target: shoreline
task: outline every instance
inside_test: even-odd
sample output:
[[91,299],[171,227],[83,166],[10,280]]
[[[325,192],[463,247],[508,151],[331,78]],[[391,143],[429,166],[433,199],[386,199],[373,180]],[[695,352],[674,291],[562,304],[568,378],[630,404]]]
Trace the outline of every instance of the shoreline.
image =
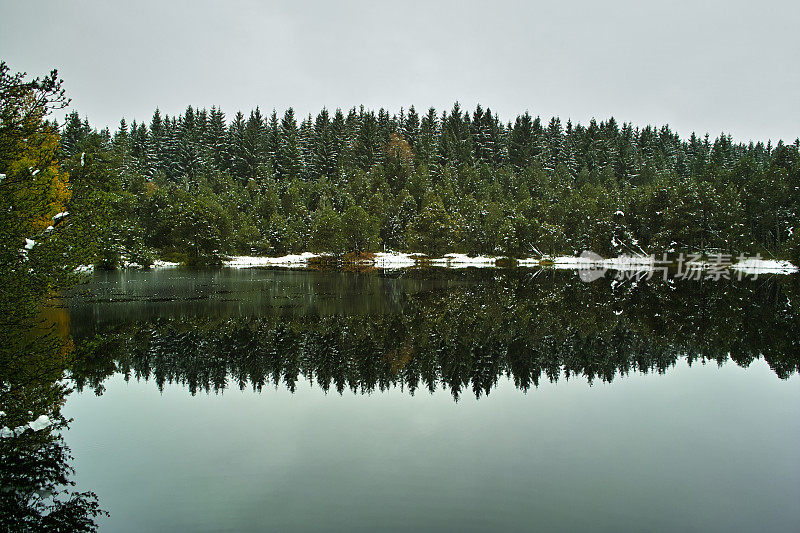
[[[551,268],[559,270],[609,270],[631,272],[648,272],[676,266],[676,262],[666,264],[650,256],[620,256],[612,258],[569,256],[512,259],[502,256],[492,256],[451,253],[438,257],[430,257],[421,253],[381,252],[336,256],[332,254],[305,252],[280,256],[230,256],[222,260],[221,267],[241,269],[274,267],[287,268],[304,268],[316,266],[349,266],[389,270],[412,268],[435,267],[452,269],[475,268],[508,268],[514,266],[521,268]],[[786,260],[753,258],[748,258],[743,261],[718,263],[706,260],[685,262],[685,267],[695,271],[713,271],[722,268],[749,275],[768,274],[790,275],[800,272],[800,268]],[[180,263],[161,260],[155,260],[150,269],[164,269],[181,267]],[[124,263],[118,269],[143,269],[138,263]],[[78,267],[77,272],[91,272],[95,270],[93,265]]]

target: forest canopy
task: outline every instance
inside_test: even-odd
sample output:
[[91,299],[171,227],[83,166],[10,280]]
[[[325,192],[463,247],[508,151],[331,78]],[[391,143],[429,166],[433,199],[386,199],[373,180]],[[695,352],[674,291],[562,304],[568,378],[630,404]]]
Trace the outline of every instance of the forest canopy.
[[457,104],[443,113],[432,108],[422,113],[413,106],[393,114],[383,109],[322,110],[314,116],[296,117],[292,109],[264,114],[260,108],[228,119],[222,110],[189,107],[179,116],[162,115],[157,108],[149,123],[121,120],[117,131],[95,129],[74,110],[60,127],[59,159],[71,182],[73,223],[90,235],[91,252],[100,266],[113,267],[124,261],[146,265],[159,256],[189,263],[213,263],[228,255],[277,255],[305,251],[339,253],[390,250],[439,254],[454,252],[521,257],[579,253],[584,249],[603,254],[682,252],[764,253],[797,259],[798,237],[794,232],[800,203],[800,143],[735,143],[730,135],[681,138],[668,127],[639,127],[610,118],[581,125],[524,113],[507,122],[482,105],[469,112]]

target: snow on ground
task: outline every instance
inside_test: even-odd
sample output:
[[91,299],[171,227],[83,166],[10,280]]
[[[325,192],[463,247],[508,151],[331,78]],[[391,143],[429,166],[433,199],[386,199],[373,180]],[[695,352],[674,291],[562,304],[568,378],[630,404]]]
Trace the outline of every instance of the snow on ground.
[[155,260],[154,262],[153,260],[152,268],[174,268],[179,266],[179,263],[175,262],[166,261],[160,260]]
[[740,262],[734,264],[731,268],[746,274],[758,275],[759,274],[792,274],[798,272],[799,269],[788,261],[757,259],[746,259]]
[[[307,265],[310,259],[319,257],[323,255],[306,252],[301,254],[276,257],[235,256],[223,262],[224,266],[235,268],[244,268],[268,266],[301,267]],[[424,254],[416,253],[380,252],[374,254],[374,258],[358,261],[363,264],[371,264],[380,269],[395,269],[413,267],[426,258]],[[452,253],[442,257],[429,259],[426,264],[434,266],[443,266],[451,268],[482,267],[495,267],[496,257],[479,256],[471,257],[465,254],[458,254]]]
[[307,252],[300,254],[277,257],[238,256],[231,257],[230,259],[223,262],[223,266],[234,268],[244,268],[266,266],[303,266],[307,264],[310,259],[318,257],[320,255]]
[[[566,256],[517,259],[517,267],[545,267],[567,270],[595,270],[606,269],[620,271],[652,271],[656,266],[656,261],[653,256],[637,255],[623,255],[613,258],[604,258],[590,254],[589,256]],[[465,254],[451,253],[441,257],[429,258],[423,253],[379,252],[371,259],[363,259],[361,263],[370,264],[379,269],[397,269],[414,267],[421,264],[449,268],[494,268],[501,257],[487,256],[470,256]],[[304,253],[278,257],[234,256],[223,262],[224,266],[232,268],[246,268],[275,266],[301,268],[307,266],[311,259],[322,257],[326,254]],[[791,274],[800,271],[797,267],[786,261],[755,259],[748,259],[729,266],[733,269],[748,274]],[[179,263],[157,260],[151,266],[156,269],[178,267]],[[685,263],[688,268],[698,269],[709,268],[710,263],[694,261]],[[94,266],[84,265],[76,269],[77,272],[91,272]],[[122,267],[139,268],[138,264],[130,263]],[[29,248],[26,241],[26,249],[20,250],[24,256]]]
[[381,269],[398,269],[402,268],[413,267],[417,264],[417,260],[425,256],[422,254],[390,252],[380,252],[375,254],[374,261],[375,267]]

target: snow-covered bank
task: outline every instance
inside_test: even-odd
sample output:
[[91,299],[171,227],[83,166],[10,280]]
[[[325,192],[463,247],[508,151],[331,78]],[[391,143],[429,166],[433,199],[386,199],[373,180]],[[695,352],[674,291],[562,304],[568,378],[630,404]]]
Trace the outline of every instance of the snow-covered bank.
[[[359,259],[359,264],[371,265],[378,269],[397,269],[421,266],[432,266],[448,268],[495,268],[503,257],[497,256],[470,256],[466,254],[452,253],[439,257],[430,257],[420,253],[378,252],[370,258]],[[563,270],[600,269],[647,272],[655,269],[657,265],[654,256],[638,255],[623,255],[612,258],[603,258],[597,255],[589,254],[582,256],[561,256],[549,258],[527,258],[516,260],[517,267],[546,267]],[[325,255],[306,252],[301,254],[272,257],[235,256],[224,262],[225,266],[235,268],[278,266],[290,268],[301,268],[307,266],[311,260]],[[747,274],[792,274],[798,272],[798,268],[787,261],[749,259],[742,262],[727,266]],[[689,267],[702,270],[709,267],[710,263],[694,262]]]
[[417,265],[418,260],[425,257],[423,254],[384,252],[380,252],[375,254],[374,255],[374,267],[381,269],[395,269],[413,267]]
[[234,268],[245,268],[271,266],[305,266],[311,259],[319,257],[321,255],[307,252],[301,254],[289,255],[278,257],[240,256],[234,256],[223,262],[223,266]]
[[180,266],[180,264],[176,262],[165,261],[161,260],[155,260],[152,265],[151,268],[174,268]]
[[[355,264],[387,270],[429,266],[457,269],[462,268],[495,268],[503,264],[504,256],[471,256],[459,253],[452,253],[439,257],[430,257],[420,253],[380,252],[372,254],[364,254],[351,261],[345,259],[344,264]],[[636,272],[649,272],[665,266],[652,256],[640,255],[623,255],[612,258],[604,258],[596,254],[586,253],[579,256],[565,256],[517,259],[516,266],[523,268],[538,268],[542,267],[563,270],[608,270]],[[333,255],[306,252],[276,257],[250,256],[232,256],[222,262],[224,267],[235,268],[281,267],[286,268],[304,268],[321,260],[324,264],[334,266],[337,262]],[[800,270],[787,261],[752,258],[733,264],[726,264],[722,266],[750,275],[767,274],[794,274]],[[705,261],[684,262],[684,267],[702,271],[719,265]],[[179,263],[157,260],[152,263],[152,269],[177,268]],[[94,270],[93,265],[78,266],[77,272],[90,272]],[[137,263],[123,263],[120,268],[142,268]],[[324,259],[331,259],[330,263]]]
[[[151,269],[160,269],[175,268],[181,265],[180,263],[161,260],[155,260],[150,266]],[[141,269],[143,268],[141,264],[134,262],[128,262],[122,261],[119,266],[120,269]],[[75,273],[92,273],[95,269],[95,265],[80,265],[75,269]]]
[[[380,252],[364,257],[359,257],[355,262],[362,265],[370,265],[379,269],[391,269],[408,268],[418,266],[440,266],[450,268],[483,267],[495,267],[498,257],[479,256],[471,257],[465,254],[450,253],[442,257],[430,258],[424,254],[418,253]],[[306,253],[276,257],[234,256],[223,262],[224,266],[232,268],[246,268],[276,266],[292,268],[299,268],[307,266],[313,259],[325,257],[325,254]]]

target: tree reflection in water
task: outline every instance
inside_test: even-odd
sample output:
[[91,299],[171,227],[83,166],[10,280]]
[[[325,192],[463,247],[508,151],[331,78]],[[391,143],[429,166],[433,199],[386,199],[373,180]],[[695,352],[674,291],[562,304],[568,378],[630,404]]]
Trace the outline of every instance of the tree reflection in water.
[[[78,355],[70,371],[78,389],[90,387],[101,393],[103,380],[119,371],[128,377],[185,385],[193,395],[199,391],[221,391],[232,386],[257,389],[282,384],[293,391],[298,379],[308,379],[326,390],[364,393],[400,386],[410,393],[444,387],[457,399],[468,390],[478,397],[489,394],[500,378],[508,377],[524,392],[542,381],[581,376],[590,383],[597,379],[608,381],[630,372],[664,372],[680,360],[722,363],[729,359],[744,367],[761,356],[782,380],[800,369],[798,342],[798,315],[791,303],[798,292],[797,276],[738,281],[696,282],[629,281],[613,285],[608,279],[586,284],[565,273],[545,272],[537,276],[525,270],[455,272],[430,269],[400,273],[406,281],[418,281],[428,289],[390,296],[401,304],[392,312],[321,312],[320,305],[296,307],[277,316],[268,310],[243,316],[214,317],[205,311],[192,315],[159,317],[149,312],[145,318],[105,323],[76,338]],[[385,292],[364,289],[364,300],[390,297]],[[427,286],[425,282],[443,278],[457,282]],[[352,274],[379,279],[389,274]],[[314,283],[303,282],[303,291],[314,290]]]
[[[73,491],[71,454],[62,437],[69,423],[60,412],[70,390],[66,377],[66,370],[73,353],[66,313],[42,315],[39,290],[25,291],[30,285],[24,276],[13,280],[14,273],[3,275],[3,292],[0,298],[0,398],[0,426],[4,432],[0,441],[0,523],[5,531],[95,531],[97,526],[95,518],[102,514],[95,493]],[[29,424],[38,418],[39,424]]]
[[[93,531],[102,512],[94,493],[71,491],[71,457],[62,435],[69,422],[60,413],[71,386],[103,392],[103,381],[119,372],[130,378],[182,384],[192,393],[283,385],[293,392],[299,379],[311,380],[327,391],[366,393],[400,386],[410,394],[444,388],[457,400],[465,393],[488,396],[500,379],[509,379],[524,392],[543,382],[573,377],[608,382],[629,372],[664,372],[681,360],[722,363],[730,359],[743,367],[762,357],[781,380],[800,370],[799,320],[792,301],[800,301],[797,276],[714,282],[627,281],[617,285],[606,279],[582,284],[573,273],[521,270],[453,271],[423,269],[392,273],[257,272],[240,291],[221,286],[219,270],[202,279],[201,273],[175,274],[201,288],[187,292],[170,277],[167,284],[177,293],[162,299],[148,293],[138,299],[125,291],[126,274],[119,274],[114,286],[123,286],[122,297],[93,297],[91,287],[42,313],[40,293],[24,291],[25,284],[9,282],[2,298],[0,344],[0,428],[7,428],[0,442],[0,522],[10,530]],[[48,416],[49,427],[7,434],[42,415]]]

